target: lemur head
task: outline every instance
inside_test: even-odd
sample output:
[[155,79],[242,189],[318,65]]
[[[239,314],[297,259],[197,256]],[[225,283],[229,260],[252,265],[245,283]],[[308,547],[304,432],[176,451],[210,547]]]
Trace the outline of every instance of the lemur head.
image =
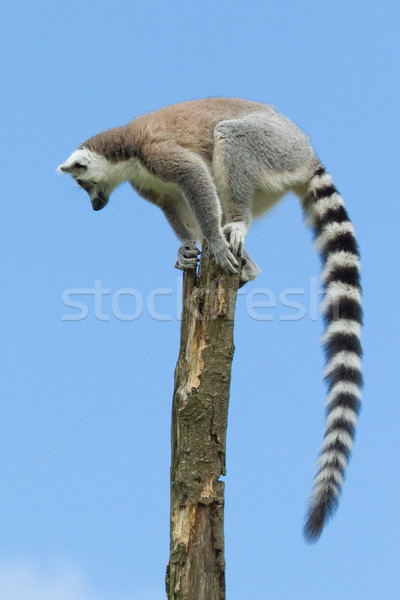
[[91,201],[93,210],[97,211],[105,207],[114,188],[122,182],[120,170],[113,163],[103,156],[84,147],[82,147],[72,153],[66,161],[58,167],[57,172],[70,173],[78,185],[88,193]]

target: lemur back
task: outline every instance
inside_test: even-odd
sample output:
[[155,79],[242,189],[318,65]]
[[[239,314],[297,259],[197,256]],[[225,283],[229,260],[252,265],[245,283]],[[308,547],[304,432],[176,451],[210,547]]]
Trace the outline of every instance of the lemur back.
[[196,242],[206,239],[217,263],[228,272],[237,273],[238,259],[243,261],[242,283],[254,279],[260,270],[244,250],[245,237],[253,219],[268,211],[283,195],[292,190],[298,195],[323,263],[322,280],[326,292],[322,305],[326,326],[323,342],[327,360],[325,374],[328,387],[325,433],[304,532],[307,541],[316,540],[338,503],[354,437],[362,386],[360,332],[362,319],[359,253],[352,226],[342,199],[316,156],[305,134],[288,119],[267,105],[240,99],[208,98],[174,105],[140,116],[127,125],[102,132],[87,140],[59,167],[59,171],[71,173],[79,185],[88,192],[95,211],[106,205],[113,190],[124,181],[129,181],[139,194],[162,209],[177,236],[182,242],[175,267],[183,270],[195,268],[199,259]]

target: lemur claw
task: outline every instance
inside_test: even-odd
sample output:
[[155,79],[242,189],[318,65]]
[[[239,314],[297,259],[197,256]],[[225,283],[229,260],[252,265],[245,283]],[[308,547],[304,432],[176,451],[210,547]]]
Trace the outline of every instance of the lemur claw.
[[192,269],[196,268],[198,263],[199,259],[200,250],[196,246],[195,241],[187,241],[181,245],[178,251],[178,258],[174,266],[178,269],[183,271]]
[[220,242],[216,244],[210,244],[210,250],[215,259],[217,265],[223,269],[223,270],[235,275],[238,273],[239,264],[237,260],[230,250],[228,245],[224,238],[221,238]]
[[228,242],[230,248],[233,254],[240,257],[242,254],[246,233],[246,226],[241,222],[234,222],[226,224],[223,228],[223,232]]

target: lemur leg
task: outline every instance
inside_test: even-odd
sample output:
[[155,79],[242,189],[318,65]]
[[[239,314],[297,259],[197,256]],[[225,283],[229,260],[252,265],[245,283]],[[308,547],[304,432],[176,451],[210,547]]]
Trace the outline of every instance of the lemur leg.
[[[223,232],[233,253],[244,257],[243,247],[247,233],[252,221],[252,201],[256,190],[257,174],[259,169],[247,146],[246,131],[246,120],[236,120],[219,123],[214,133],[215,143],[213,161],[213,172],[224,213],[224,221]],[[255,278],[260,271],[255,264],[246,253],[243,267],[242,280],[247,281]]]
[[222,212],[216,188],[207,164],[202,158],[195,153],[178,145],[173,140],[167,140],[153,145],[146,155],[146,168],[164,181],[176,184],[183,195],[200,230],[201,236],[209,242],[209,248],[219,266],[226,271],[233,274],[237,274],[238,261],[232,253],[221,229],[221,220]]
[[183,242],[178,251],[178,257],[174,267],[184,271],[196,268],[199,258],[200,251],[196,245],[196,234],[193,229],[188,208],[185,206],[185,202],[183,198],[179,201],[175,202],[170,198],[166,198],[161,207],[165,216],[179,239]]
[[232,253],[224,236],[221,227],[222,212],[219,199],[215,185],[206,163],[194,153],[182,148],[176,144],[159,145],[158,152],[163,149],[161,164],[157,159],[157,153],[154,154],[154,170],[157,174],[157,169],[164,180],[177,183],[189,207],[200,230],[201,236],[209,242],[209,248],[219,266],[226,271],[237,275],[238,261]]

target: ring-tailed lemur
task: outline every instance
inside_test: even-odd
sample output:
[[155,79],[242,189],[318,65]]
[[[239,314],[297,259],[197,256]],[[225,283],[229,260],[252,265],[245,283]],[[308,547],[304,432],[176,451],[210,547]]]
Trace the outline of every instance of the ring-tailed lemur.
[[265,212],[291,189],[298,195],[309,224],[315,234],[315,243],[323,262],[322,281],[326,291],[322,306],[327,326],[323,341],[327,359],[325,375],[329,390],[325,434],[304,532],[307,541],[315,541],[320,535],[324,525],[337,506],[353,441],[362,385],[360,331],[362,320],[359,252],[353,229],[342,199],[316,156],[305,134],[289,120],[267,105],[240,99],[211,98],[181,103],[138,117],[127,125],[102,132],[88,139],[59,167],[60,171],[71,174],[79,185],[89,194],[94,211],[106,206],[113,189],[127,180],[140,195],[161,208],[182,244],[176,266],[183,270],[196,267],[199,252],[195,241],[206,239],[218,265],[229,272],[236,273],[238,255],[243,257],[242,281],[254,279],[260,271],[243,249],[246,234],[253,218]]

